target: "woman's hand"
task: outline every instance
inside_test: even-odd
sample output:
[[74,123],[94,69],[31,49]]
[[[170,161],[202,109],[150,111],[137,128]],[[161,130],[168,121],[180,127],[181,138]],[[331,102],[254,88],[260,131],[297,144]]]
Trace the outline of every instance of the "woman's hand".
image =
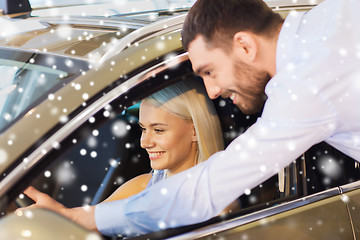
[[90,230],[97,231],[95,220],[95,206],[89,206],[72,208],[68,208],[63,205],[52,198],[48,195],[39,191],[34,188],[30,186],[24,192],[28,197],[32,199],[35,203],[28,207],[22,208],[17,209],[16,212],[29,210],[33,208],[45,208],[51,210],[64,216]]
[[30,186],[24,192],[25,195],[32,199],[35,203],[27,207],[21,208],[20,208],[16,211],[22,211],[33,208],[37,208],[37,207],[41,208],[45,208],[56,212],[62,215],[66,215],[64,213],[68,210],[66,207],[53,199],[48,195],[39,191],[34,188]]

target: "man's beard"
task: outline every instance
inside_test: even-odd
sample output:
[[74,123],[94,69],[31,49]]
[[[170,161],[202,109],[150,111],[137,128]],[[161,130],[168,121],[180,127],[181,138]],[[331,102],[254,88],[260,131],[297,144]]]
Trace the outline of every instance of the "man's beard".
[[268,82],[271,78],[265,71],[261,71],[252,67],[245,63],[235,58],[234,63],[234,75],[237,81],[237,87],[242,92],[237,92],[241,98],[241,102],[238,103],[237,106],[244,114],[253,114],[257,113],[261,111],[267,98],[265,91],[265,87]]

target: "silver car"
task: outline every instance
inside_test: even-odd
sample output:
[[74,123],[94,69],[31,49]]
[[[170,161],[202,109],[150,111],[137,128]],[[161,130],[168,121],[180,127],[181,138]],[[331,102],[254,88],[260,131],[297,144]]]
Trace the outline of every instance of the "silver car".
[[[187,54],[181,46],[180,31],[188,8],[176,8],[126,13],[110,4],[87,5],[36,10],[16,8],[0,18],[2,26],[0,42],[0,171],[0,239],[107,239],[107,237],[87,230],[63,217],[45,209],[37,209],[20,216],[13,213],[15,209],[32,203],[21,193],[28,185],[34,186],[68,207],[99,203],[124,182],[139,174],[151,171],[147,154],[139,146],[140,132],[137,128],[138,112],[138,102],[145,97],[173,83],[189,77],[201,81],[193,72]],[[323,142],[304,153],[289,166],[259,186],[253,189],[249,195],[239,196],[241,210],[197,224],[160,231],[137,237],[133,239],[341,239],[357,239],[360,230],[359,213],[360,194],[359,189],[360,170],[356,162]],[[244,115],[227,99],[215,99],[214,103],[220,116],[226,144],[247,129],[260,114]],[[307,11],[320,1],[281,1],[266,1],[276,11],[285,16],[291,11]],[[84,14],[86,8],[104,10],[97,15]]]

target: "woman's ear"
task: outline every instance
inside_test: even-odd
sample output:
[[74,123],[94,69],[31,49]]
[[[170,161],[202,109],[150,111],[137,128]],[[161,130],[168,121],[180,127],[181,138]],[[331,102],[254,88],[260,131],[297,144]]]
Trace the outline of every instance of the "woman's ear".
[[197,138],[196,131],[193,123],[192,126],[192,133],[193,131],[192,137],[192,141],[195,142],[197,141]]
[[258,47],[255,35],[249,32],[248,32],[243,31],[235,33],[235,34],[233,38],[233,53],[243,61],[247,63],[250,63],[255,61],[257,54]]

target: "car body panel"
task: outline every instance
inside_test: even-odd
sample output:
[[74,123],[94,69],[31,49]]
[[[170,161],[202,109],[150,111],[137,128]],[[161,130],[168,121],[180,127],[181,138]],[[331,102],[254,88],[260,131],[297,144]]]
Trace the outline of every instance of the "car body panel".
[[[351,224],[350,224],[346,206],[341,196],[336,196],[298,208],[253,222],[233,229],[225,232],[217,232],[215,238],[236,239],[300,239],[353,239],[353,232]],[[209,236],[202,238],[205,239],[209,239]]]
[[[173,240],[182,239],[258,239],[266,238],[267,239],[289,239],[293,234],[300,239],[329,239],[325,236],[339,236],[330,239],[353,239],[344,237],[353,235],[352,226],[347,210],[347,201],[341,193],[340,188],[334,188],[315,194],[294,200],[281,203],[267,203],[268,206],[263,209],[251,211],[250,214],[241,214],[241,209],[237,217],[233,217],[229,220],[223,220],[220,222],[196,229],[195,231],[168,238]],[[322,226],[326,229],[330,226],[330,231],[323,232]],[[297,234],[294,234],[296,231],[301,231]],[[225,214],[222,218],[226,218]]]
[[49,210],[39,208],[16,213],[10,215],[6,218],[0,219],[0,224],[2,228],[7,230],[5,231],[0,231],[0,239],[5,240],[23,239],[36,240],[63,239],[63,240],[78,239],[88,239],[97,240],[104,239],[97,233],[89,231],[61,216]]
[[272,239],[344,239],[352,239],[353,237],[352,227],[349,222],[348,216],[345,205],[340,197],[336,197],[324,200],[320,203],[314,203],[298,209],[296,209],[261,220],[246,225],[227,232],[223,235],[220,233],[216,234],[220,237],[224,237],[227,239],[239,239],[240,236],[245,236],[249,239],[257,239],[261,238]]

